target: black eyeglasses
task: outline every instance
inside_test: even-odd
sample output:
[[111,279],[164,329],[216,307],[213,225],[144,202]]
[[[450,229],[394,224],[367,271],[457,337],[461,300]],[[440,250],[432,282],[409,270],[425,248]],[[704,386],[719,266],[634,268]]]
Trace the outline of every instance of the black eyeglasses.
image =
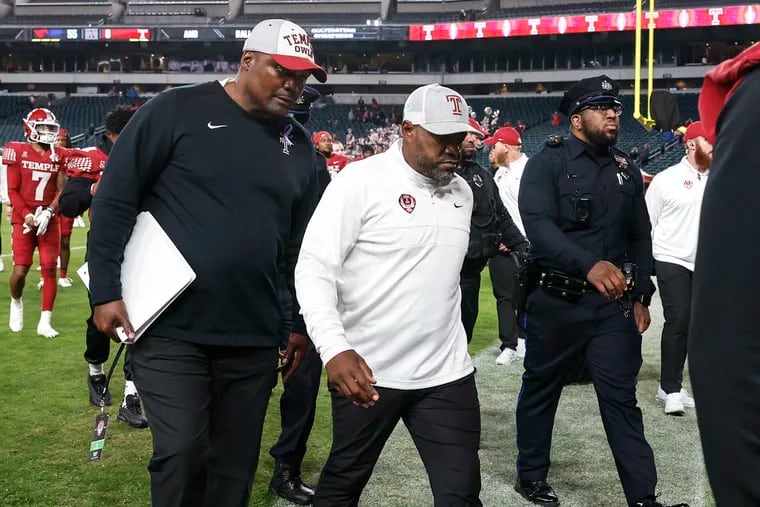
[[612,108],[617,116],[621,116],[623,113],[623,109],[622,105],[614,103],[598,103],[594,104],[590,104],[582,108],[579,112],[586,110],[590,110],[606,112],[608,110]]

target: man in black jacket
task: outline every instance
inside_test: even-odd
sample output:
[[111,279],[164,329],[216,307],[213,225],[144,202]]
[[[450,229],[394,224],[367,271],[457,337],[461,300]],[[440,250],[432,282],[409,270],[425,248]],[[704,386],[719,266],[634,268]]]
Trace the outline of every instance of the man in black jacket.
[[[282,329],[281,266],[285,266],[290,280],[303,232],[317,201],[319,189],[312,145],[304,129],[286,114],[301,94],[309,74],[324,82],[327,73],[314,62],[311,41],[303,29],[290,21],[271,19],[258,23],[244,44],[237,77],[164,91],[139,108],[113,149],[93,203],[93,220],[88,246],[94,320],[99,329],[116,340],[119,326],[130,342],[135,336],[121,293],[120,260],[139,211],[148,211],[153,215],[196,273],[196,279],[133,346],[133,374],[151,419],[153,454],[150,465],[153,505],[164,507],[193,505],[246,507],[257,467],[264,416],[277,373],[277,362]],[[292,373],[309,350],[305,326],[294,301],[293,328],[284,360]]]
[[[471,341],[479,310],[479,294],[481,273],[491,258],[497,255],[507,255],[512,251],[524,253],[528,246],[528,242],[514,223],[502,201],[496,184],[491,173],[472,160],[477,153],[478,135],[468,132],[460,148],[460,164],[456,172],[466,180],[472,189],[474,199],[468,250],[460,275],[460,279],[462,319],[469,343]],[[479,137],[486,136],[484,131]]]
[[[67,179],[59,199],[59,208],[62,215],[71,218],[79,216],[89,209],[105,164],[114,142],[135,112],[134,108],[127,106],[118,106],[105,117],[106,131],[97,147],[81,150],[89,156],[68,158],[66,162]],[[104,367],[110,352],[110,338],[99,331],[93,322],[93,309],[90,301],[91,313],[86,322],[86,349],[84,355],[89,371],[88,378],[89,400],[93,406],[111,405],[111,394],[107,388]],[[142,412],[138,391],[134,383],[130,361],[131,351],[126,349],[123,368],[125,379],[124,397],[117,418],[135,428],[148,428],[148,422]]]
[[[280,398],[281,432],[276,442],[269,451],[275,462],[274,472],[269,486],[270,492],[298,505],[311,505],[314,495],[314,489],[303,482],[301,475],[301,466],[307,450],[307,444],[314,421],[316,409],[316,400],[320,384],[322,369],[321,359],[310,343],[310,350],[297,369],[283,385],[283,392]],[[303,126],[309,121],[312,104],[322,96],[316,89],[306,86],[301,96],[289,112]],[[321,195],[331,180],[324,155],[317,154],[316,159],[317,171]],[[281,348],[286,349],[292,328],[292,319],[288,319],[286,311]],[[290,292],[286,289],[283,293],[283,308],[290,308]],[[290,374],[290,368],[287,364],[282,370],[283,379]]]

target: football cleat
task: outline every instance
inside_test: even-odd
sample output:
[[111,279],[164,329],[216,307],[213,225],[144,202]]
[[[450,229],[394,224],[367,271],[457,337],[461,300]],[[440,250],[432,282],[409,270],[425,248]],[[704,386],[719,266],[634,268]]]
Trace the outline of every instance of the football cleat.
[[51,320],[52,318],[52,311],[42,311],[41,313],[40,320],[37,327],[37,334],[46,338],[56,338],[59,334],[56,330],[52,328]]
[[19,332],[23,330],[23,302],[21,298],[17,300],[11,299],[10,308],[9,327],[12,332]]

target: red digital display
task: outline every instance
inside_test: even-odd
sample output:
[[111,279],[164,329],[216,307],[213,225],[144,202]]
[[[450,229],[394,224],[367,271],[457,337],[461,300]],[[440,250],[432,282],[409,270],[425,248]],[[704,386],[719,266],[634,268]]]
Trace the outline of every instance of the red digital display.
[[[622,31],[635,30],[635,11],[623,13],[606,13],[497,20],[419,25],[410,25],[409,30],[409,40],[415,41],[438,40],[459,40],[463,39],[505,37]],[[663,10],[655,11],[655,29],[742,25],[760,24],[760,4],[739,6]],[[643,19],[642,26],[645,30],[649,24],[649,12],[645,10],[642,14]]]
[[147,42],[151,40],[151,30],[148,28],[102,28],[100,31],[100,40],[116,40],[136,42]]

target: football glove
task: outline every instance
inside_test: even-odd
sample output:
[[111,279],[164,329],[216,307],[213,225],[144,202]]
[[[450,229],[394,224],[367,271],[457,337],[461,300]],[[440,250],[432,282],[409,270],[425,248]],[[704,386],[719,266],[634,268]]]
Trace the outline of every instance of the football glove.
[[45,234],[48,228],[50,221],[54,214],[54,209],[50,206],[43,208],[41,206],[37,208],[35,215],[35,224],[37,227],[37,236]]

